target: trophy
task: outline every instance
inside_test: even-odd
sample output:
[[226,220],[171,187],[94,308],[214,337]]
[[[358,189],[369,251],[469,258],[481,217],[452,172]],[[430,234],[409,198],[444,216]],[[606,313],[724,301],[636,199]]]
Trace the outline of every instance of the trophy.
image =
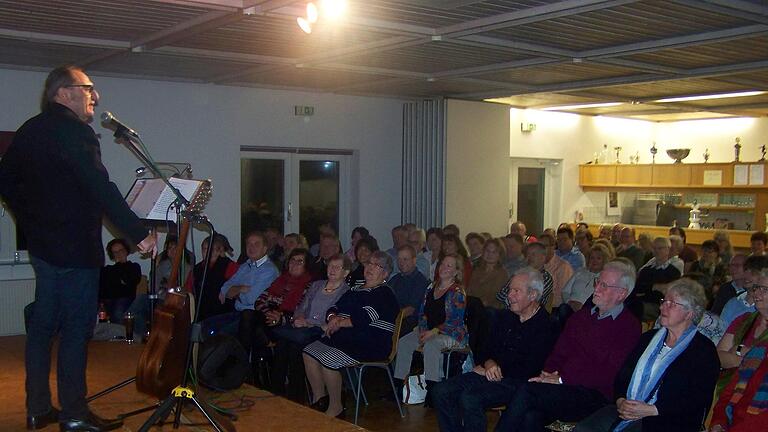
[[710,157],[710,153],[708,148],[706,148],[704,153],[703,155],[704,159],[704,163],[707,163]]
[[734,145],[735,153],[735,158],[734,162],[740,162],[740,154],[742,146],[741,143],[741,138],[736,136],[735,140],[736,144]]
[[759,162],[765,162],[766,158],[765,159],[766,153],[766,145],[762,145],[760,148],[761,152],[761,157],[759,160]]
[[655,141],[654,140],[653,145],[650,150],[650,151],[652,155],[652,163],[655,164],[655,157],[658,151]]
[[622,149],[622,147],[618,146],[613,148],[616,152],[616,159],[615,164],[621,164],[620,157],[620,152]]

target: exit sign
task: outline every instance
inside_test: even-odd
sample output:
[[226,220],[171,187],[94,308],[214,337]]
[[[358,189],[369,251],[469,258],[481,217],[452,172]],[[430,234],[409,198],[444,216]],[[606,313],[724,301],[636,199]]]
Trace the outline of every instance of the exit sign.
[[312,116],[314,113],[314,107],[312,106],[303,106],[297,105],[295,106],[294,107],[294,114],[297,116]]

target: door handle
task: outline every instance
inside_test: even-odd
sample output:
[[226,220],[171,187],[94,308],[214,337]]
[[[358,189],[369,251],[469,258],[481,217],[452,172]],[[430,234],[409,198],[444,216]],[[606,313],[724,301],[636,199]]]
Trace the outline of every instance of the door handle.
[[290,222],[292,219],[292,203],[288,203],[287,217],[287,221]]

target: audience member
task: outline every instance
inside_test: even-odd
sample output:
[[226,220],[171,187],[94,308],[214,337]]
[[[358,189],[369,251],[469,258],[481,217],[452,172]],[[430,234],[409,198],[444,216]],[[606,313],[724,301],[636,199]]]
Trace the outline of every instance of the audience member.
[[731,259],[729,264],[730,282],[723,283],[717,291],[711,311],[720,316],[726,303],[733,298],[746,291],[744,284],[744,264],[747,256],[740,254],[735,254]]
[[430,266],[429,270],[428,279],[433,280],[434,276],[436,273],[436,267],[440,257],[442,249],[442,229],[438,227],[432,227],[427,230],[426,239],[427,250],[424,254],[425,258],[429,261]]
[[682,239],[679,235],[673,234],[668,237],[670,241],[670,264],[674,266],[679,270],[681,274],[685,274],[687,269],[686,268],[686,264],[679,256],[683,249],[684,249],[685,245]]
[[356,245],[359,240],[370,236],[370,233],[368,229],[362,226],[358,226],[353,229],[351,235],[350,244],[350,248],[344,253],[354,262],[356,259]]
[[404,316],[401,329],[402,329],[402,335],[412,330],[418,323],[418,311],[424,298],[427,288],[430,283],[428,279],[416,268],[416,249],[410,245],[403,245],[398,251],[397,259],[400,272],[391,277],[388,281],[388,285],[392,288],[397,299],[400,308],[403,312]]
[[117,238],[110,241],[106,247],[107,255],[115,263],[102,267],[100,275],[99,292],[99,301],[103,304],[112,323],[122,324],[124,315],[136,297],[136,291],[142,275],[140,264],[131,262],[127,259],[130,252],[130,247],[127,241],[121,238]]
[[297,233],[291,233],[284,236],[283,245],[283,256],[282,261],[285,265],[286,258],[294,248],[310,249],[306,238],[303,234]]
[[386,250],[386,253],[389,254],[394,263],[397,257],[397,252],[398,248],[408,243],[408,231],[405,225],[400,225],[394,227],[391,231],[393,245],[390,249]]
[[267,239],[268,250],[267,255],[279,269],[283,267],[284,261],[287,257],[284,253],[283,243],[284,241],[282,230],[275,227],[268,227],[265,231],[265,235]]
[[487,429],[485,411],[489,408],[508,404],[516,386],[537,375],[543,366],[544,361],[555,343],[557,332],[549,322],[546,310],[539,305],[544,286],[544,282],[539,271],[529,268],[523,268],[510,280],[508,294],[509,309],[499,312],[490,333],[492,335],[484,356],[475,359],[477,364],[472,371],[437,384],[434,388],[433,402],[437,411],[440,430],[444,432],[473,431],[483,431]]
[[365,283],[365,267],[373,253],[379,250],[378,244],[375,238],[371,236],[360,239],[356,242],[355,251],[355,261],[353,265],[353,269],[346,278],[346,283],[352,288],[360,286]]
[[690,267],[692,266],[694,262],[698,260],[698,256],[695,250],[686,244],[687,240],[685,229],[678,227],[671,227],[669,230],[669,235],[676,235],[680,237],[682,241],[682,249],[678,251],[677,255],[684,263],[685,267],[682,273],[686,273],[690,271]]
[[574,238],[575,245],[584,256],[586,263],[588,260],[588,254],[590,250],[592,245],[593,237],[591,233],[587,230],[582,229],[576,231]]
[[[409,239],[408,244],[412,246],[416,252],[416,267],[419,271],[427,280],[431,280],[431,274],[430,269],[431,265],[430,260],[427,256],[425,250],[427,237],[425,232],[422,228],[417,228],[409,234]],[[397,271],[401,271],[398,264]]]
[[233,251],[226,237],[217,233],[213,239],[213,247],[211,251],[210,259],[206,272],[205,262],[211,240],[210,236],[204,239],[201,244],[202,260],[194,266],[187,278],[185,285],[186,289],[195,294],[197,313],[200,322],[210,317],[231,312],[233,307],[233,302],[226,302],[222,304],[219,299],[219,294],[223,284],[237,272],[238,264],[229,258]]
[[638,243],[640,247],[646,254],[644,259],[646,263],[653,257],[653,238],[651,234],[647,232],[643,232],[638,235]]
[[718,353],[723,368],[738,368],[727,375],[728,380],[714,407],[709,432],[742,432],[764,430],[768,420],[768,365],[768,290],[768,270],[763,269],[756,277],[754,285],[750,288],[754,296],[756,311],[741,317],[733,322],[718,346]]
[[557,248],[555,252],[557,256],[569,263],[574,272],[585,266],[586,262],[585,257],[574,244],[574,234],[572,229],[568,226],[558,228],[556,235],[556,240]]
[[547,359],[540,375],[517,387],[495,430],[508,432],[544,430],[544,426],[557,419],[569,422],[579,421],[604,406],[612,399],[614,379],[628,355],[636,345],[640,336],[640,324],[634,316],[624,309],[623,303],[633,288],[635,275],[631,268],[623,263],[613,262],[606,264],[596,283],[592,308],[582,308],[569,319],[552,352]]
[[326,328],[326,314],[329,308],[337,302],[339,298],[349,290],[349,286],[344,281],[352,268],[352,261],[345,255],[337,254],[329,259],[327,274],[327,279],[319,280],[311,283],[299,305],[295,309],[292,322],[286,323],[272,330],[272,334],[276,341],[273,366],[271,375],[272,391],[279,395],[285,395],[290,399],[301,403],[305,396],[305,378],[304,367],[301,353],[306,345],[319,339],[323,334]]
[[658,317],[660,301],[663,295],[664,288],[660,286],[675,280],[681,276],[680,270],[672,264],[670,254],[671,244],[669,239],[665,237],[658,237],[653,241],[654,257],[645,264],[638,272],[636,285],[634,290],[627,301],[627,307],[640,321],[652,321]]
[[[180,286],[178,280],[169,285],[168,279],[171,273],[173,259],[176,253],[178,242],[178,237],[173,234],[167,234],[164,243],[164,249],[156,258],[155,277],[155,287],[158,294],[162,300],[168,288],[173,288]],[[191,267],[194,263],[194,254],[184,247],[182,265]],[[184,275],[180,268],[179,275]]]
[[247,235],[245,241],[248,260],[240,266],[235,274],[222,285],[219,295],[220,303],[224,303],[226,299],[235,299],[235,311],[230,316],[232,320],[239,319],[238,330],[238,339],[248,353],[254,342],[255,329],[264,322],[263,314],[257,314],[255,308],[255,302],[279,275],[279,271],[266,254],[267,250],[267,243],[264,233],[255,230]]
[[581,309],[594,292],[594,284],[605,265],[609,260],[609,253],[606,247],[601,244],[595,244],[589,254],[590,258],[587,266],[578,270],[567,283],[563,289],[562,296],[562,303],[553,307],[553,318],[557,319],[562,326],[571,315]]
[[523,251],[525,243],[523,237],[519,234],[507,234],[503,239],[506,256],[503,265],[505,269],[510,276],[514,275],[517,271],[527,266],[527,263]]
[[623,230],[623,225],[619,223],[615,223],[611,228],[610,240],[614,248],[618,248],[620,244],[620,235],[622,228]]
[[377,251],[372,256],[366,266],[365,275],[366,282],[362,287],[347,292],[328,310],[326,331],[323,338],[306,346],[303,355],[305,370],[312,391],[313,405],[320,410],[328,402],[325,414],[332,417],[342,415],[343,409],[341,400],[342,378],[339,369],[356,365],[362,361],[381,361],[388,357],[392,348],[392,338],[396,318],[399,312],[397,301],[392,291],[385,282],[392,268],[392,258],[385,252]]
[[[541,242],[535,242],[527,245],[525,249],[525,255],[528,266],[537,270],[541,273],[544,282],[544,286],[540,302],[543,308],[551,307],[551,299],[553,288],[553,280],[551,275],[544,267],[546,260],[546,248]],[[508,284],[497,294],[496,299],[505,304],[508,308]]]
[[734,255],[734,250],[732,245],[730,241],[730,237],[727,231],[723,230],[716,230],[713,235],[713,240],[718,243],[720,254],[721,262],[726,263],[730,263],[731,259]]
[[482,254],[482,261],[475,266],[473,272],[473,276],[467,287],[467,294],[477,297],[482,301],[484,306],[496,309],[503,309],[506,305],[496,299],[496,295],[508,281],[510,276],[504,268],[501,261],[505,255],[504,247],[502,243],[499,239],[492,239],[485,242]]
[[443,257],[438,267],[438,278],[427,290],[418,312],[418,326],[411,332],[399,339],[394,371],[394,377],[402,381],[409,375],[413,353],[417,348],[422,347],[424,372],[428,393],[434,384],[444,378],[442,353],[443,349],[466,345],[467,330],[464,321],[466,299],[462,279],[463,258],[456,254],[448,254]]
[[465,236],[465,242],[468,250],[470,262],[473,268],[477,267],[478,263],[480,263],[482,259],[483,251],[483,246],[485,242],[485,238],[481,235],[475,232],[471,232]]
[[617,256],[627,258],[632,262],[636,269],[639,269],[647,262],[646,257],[646,252],[638,246],[636,245],[635,232],[634,228],[630,227],[625,227],[621,229],[620,238],[620,244],[617,250]]
[[447,224],[443,229],[443,234],[456,236],[456,238],[460,238],[460,230],[458,226],[454,224]]
[[327,263],[329,258],[337,254],[341,253],[341,246],[339,240],[335,235],[323,234],[320,238],[318,250],[318,255],[312,254],[315,257],[313,262],[309,268],[314,280],[326,278],[327,273]]
[[526,234],[526,227],[524,223],[520,221],[515,221],[510,226],[510,234],[519,234],[523,239],[527,243],[531,243],[539,241],[535,236]]
[[654,431],[699,432],[712,402],[712,396],[719,371],[719,364],[716,350],[711,341],[697,331],[697,324],[703,315],[707,300],[701,285],[689,279],[680,279],[671,283],[663,302],[660,321],[662,328],[645,333],[618,373],[615,383],[615,403],[602,408],[577,425],[573,432]]
[[[442,241],[442,253],[441,257],[454,254],[458,255],[462,258],[463,270],[462,280],[465,286],[468,284],[471,278],[472,270],[472,266],[469,259],[468,253],[459,237],[449,234],[443,234]],[[438,275],[436,272],[434,281]]]
[[708,299],[708,305],[712,303],[719,287],[726,282],[727,271],[724,265],[720,262],[719,247],[714,240],[705,240],[701,246],[701,257],[691,265],[689,273],[700,273],[702,276],[699,281],[703,287]]
[[[336,229],[329,223],[322,223],[317,227],[318,233],[319,242],[314,244],[309,248],[310,254],[314,257],[318,257],[320,253],[322,238],[327,236],[329,237],[333,237],[338,239]],[[322,272],[319,278],[322,279],[326,273]],[[339,241],[339,251],[341,251],[341,246]]]
[[602,224],[599,226],[598,233],[598,238],[601,239],[606,239],[610,241],[611,239],[611,232],[612,230],[610,225],[608,224]]
[[553,285],[552,296],[548,300],[551,302],[545,306],[549,312],[554,305],[558,305],[562,303],[562,291],[564,286],[572,276],[574,272],[573,268],[564,260],[555,255],[555,241],[554,237],[548,234],[541,234],[539,241],[546,247],[546,260],[544,268],[552,275]]
[[721,314],[721,318],[726,329],[736,318],[744,314],[750,313],[755,311],[754,296],[754,291],[750,289],[752,287],[755,276],[768,267],[768,257],[762,256],[750,255],[744,262],[744,285],[747,289],[747,291],[733,298],[727,302]]
[[760,256],[765,255],[766,244],[768,244],[768,234],[761,232],[756,232],[751,235],[750,239],[750,243],[751,255]]

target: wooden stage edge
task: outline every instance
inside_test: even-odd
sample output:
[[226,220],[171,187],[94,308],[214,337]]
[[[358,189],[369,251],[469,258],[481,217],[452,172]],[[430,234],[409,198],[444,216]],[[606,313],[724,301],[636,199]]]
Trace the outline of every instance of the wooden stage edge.
[[[238,419],[233,423],[238,432],[257,431],[295,431],[310,430],[314,432],[332,431],[337,432],[366,430],[347,422],[330,418],[319,412],[251,386],[245,385],[239,389],[225,393],[207,393],[199,395],[222,407],[233,408]],[[16,432],[25,431],[24,350],[25,336],[0,337],[0,431]],[[144,344],[127,345],[123,342],[111,342],[93,341],[89,346],[89,365],[87,371],[89,394],[93,394],[135,375],[137,361]],[[94,412],[105,417],[111,417],[150,405],[155,400],[137,392],[136,385],[132,384],[94,401],[90,405]],[[195,424],[182,426],[178,431],[203,431],[214,430],[196,410],[188,409],[183,414]],[[126,432],[137,431],[148,417],[149,412],[127,419],[121,431]],[[52,365],[51,386],[54,402],[57,407],[55,372],[55,359]],[[161,427],[153,427],[153,431],[173,431],[172,424]],[[42,430],[58,431],[55,424]]]

